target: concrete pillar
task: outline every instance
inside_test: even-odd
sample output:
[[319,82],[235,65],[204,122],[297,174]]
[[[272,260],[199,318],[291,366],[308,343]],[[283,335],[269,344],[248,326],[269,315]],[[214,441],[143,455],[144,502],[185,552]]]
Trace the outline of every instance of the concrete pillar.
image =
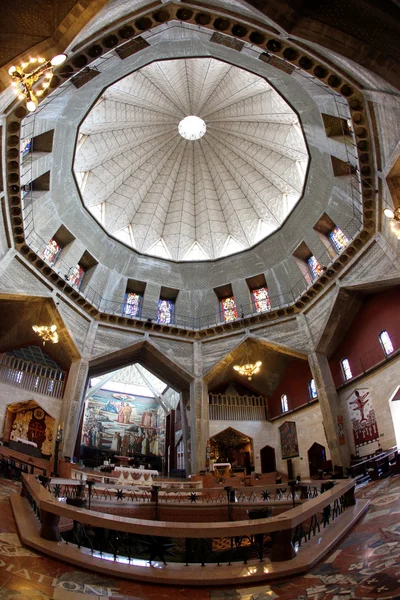
[[340,413],[340,407],[339,400],[327,358],[324,354],[312,351],[308,356],[309,363],[318,392],[318,398],[323,419],[323,423],[333,465],[346,467],[350,465],[350,454],[348,444],[342,445],[339,444],[337,417]]
[[195,378],[190,387],[190,417],[191,439],[191,472],[194,474],[198,473],[200,469],[204,469],[206,461],[206,450],[207,440],[209,436],[209,419],[208,386],[204,381],[202,377],[203,368],[202,347],[201,342],[194,342],[193,347],[193,351]]
[[209,425],[208,410],[208,386],[204,382],[202,378],[195,378],[190,387],[191,439],[191,470],[192,474],[198,473],[201,469],[205,469],[206,459],[206,448],[208,436]]
[[62,456],[73,456],[79,425],[84,403],[84,394],[86,387],[88,371],[88,361],[82,359],[74,362],[71,366],[64,394],[63,405],[60,421],[63,423],[63,433]]

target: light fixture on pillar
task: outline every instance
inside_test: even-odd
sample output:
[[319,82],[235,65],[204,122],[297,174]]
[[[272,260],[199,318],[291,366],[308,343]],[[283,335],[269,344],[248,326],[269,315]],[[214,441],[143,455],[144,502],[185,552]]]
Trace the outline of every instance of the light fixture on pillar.
[[253,376],[259,372],[262,362],[259,360],[254,363],[250,362],[249,354],[247,344],[245,348],[245,353],[244,357],[243,364],[237,364],[233,366],[233,369],[243,376],[247,377],[248,380],[251,381]]
[[44,346],[46,341],[50,341],[54,344],[59,342],[59,337],[57,331],[57,326],[53,324],[54,325],[48,326],[43,326],[33,325],[32,327],[33,331],[43,339],[43,344]]
[[385,208],[383,212],[385,216],[389,219],[390,219],[390,227],[394,234],[396,235],[397,239],[400,239],[400,208],[397,208],[393,210],[389,208]]
[[25,99],[28,111],[32,112],[36,110],[38,103],[38,98],[44,94],[49,86],[52,78],[54,68],[62,64],[67,58],[67,54],[60,54],[50,59],[31,57],[28,62],[23,62],[18,66],[11,66],[8,71],[12,79],[12,85],[18,90],[18,95],[21,100]]

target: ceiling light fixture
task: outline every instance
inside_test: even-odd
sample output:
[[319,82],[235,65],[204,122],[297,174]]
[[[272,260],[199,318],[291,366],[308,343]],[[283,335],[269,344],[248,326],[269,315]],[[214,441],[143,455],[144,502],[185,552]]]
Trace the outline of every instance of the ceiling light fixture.
[[33,331],[43,339],[43,344],[44,346],[46,341],[50,341],[54,344],[59,342],[59,337],[57,331],[57,326],[53,324],[54,325],[48,326],[41,326],[33,325],[32,327]]
[[189,140],[195,140],[199,139],[205,135],[206,131],[206,124],[202,118],[193,115],[190,115],[181,120],[178,126],[179,133],[184,139]]
[[[67,58],[67,54],[59,54],[48,61],[44,58],[31,57],[28,62],[23,62],[18,66],[11,66],[8,71],[12,79],[12,86],[16,88],[20,100],[25,99],[28,111],[33,112],[36,110],[38,103],[38,97],[42,96],[50,85],[53,74],[54,67],[61,65]],[[40,88],[39,80],[42,80]],[[35,85],[35,91],[32,90]]]
[[236,371],[241,375],[245,376],[250,382],[252,379],[253,375],[257,374],[260,370],[262,363],[261,361],[257,361],[256,363],[249,363],[241,365],[234,365],[233,368]]
[[383,212],[385,216],[389,219],[390,219],[390,227],[393,232],[400,241],[400,208],[397,208],[393,210],[389,208],[385,208]]

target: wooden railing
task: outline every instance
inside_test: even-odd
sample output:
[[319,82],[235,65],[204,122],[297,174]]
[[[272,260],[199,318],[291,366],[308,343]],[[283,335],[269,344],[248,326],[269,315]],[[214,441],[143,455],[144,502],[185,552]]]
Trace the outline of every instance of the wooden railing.
[[267,420],[267,415],[266,398],[259,396],[239,396],[219,394],[209,394],[209,418],[212,420],[229,420],[252,421],[263,421]]
[[62,398],[63,396],[66,373],[62,370],[27,361],[6,354],[2,354],[0,362],[0,381],[11,385],[16,386],[41,394],[57,398]]

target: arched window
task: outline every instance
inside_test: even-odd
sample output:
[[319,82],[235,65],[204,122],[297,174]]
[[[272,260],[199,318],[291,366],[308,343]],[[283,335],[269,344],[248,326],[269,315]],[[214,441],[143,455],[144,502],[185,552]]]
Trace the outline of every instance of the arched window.
[[309,390],[310,398],[313,399],[317,398],[318,396],[318,395],[316,386],[314,378],[309,381]]
[[387,331],[385,330],[379,334],[379,338],[383,349],[386,356],[387,356],[393,352],[394,350],[391,340]]
[[289,408],[288,407],[288,399],[286,394],[283,394],[281,397],[281,412],[283,413],[288,412]]
[[341,362],[341,365],[344,378],[346,381],[351,379],[352,378],[352,374],[349,362],[347,358],[343,358]]

